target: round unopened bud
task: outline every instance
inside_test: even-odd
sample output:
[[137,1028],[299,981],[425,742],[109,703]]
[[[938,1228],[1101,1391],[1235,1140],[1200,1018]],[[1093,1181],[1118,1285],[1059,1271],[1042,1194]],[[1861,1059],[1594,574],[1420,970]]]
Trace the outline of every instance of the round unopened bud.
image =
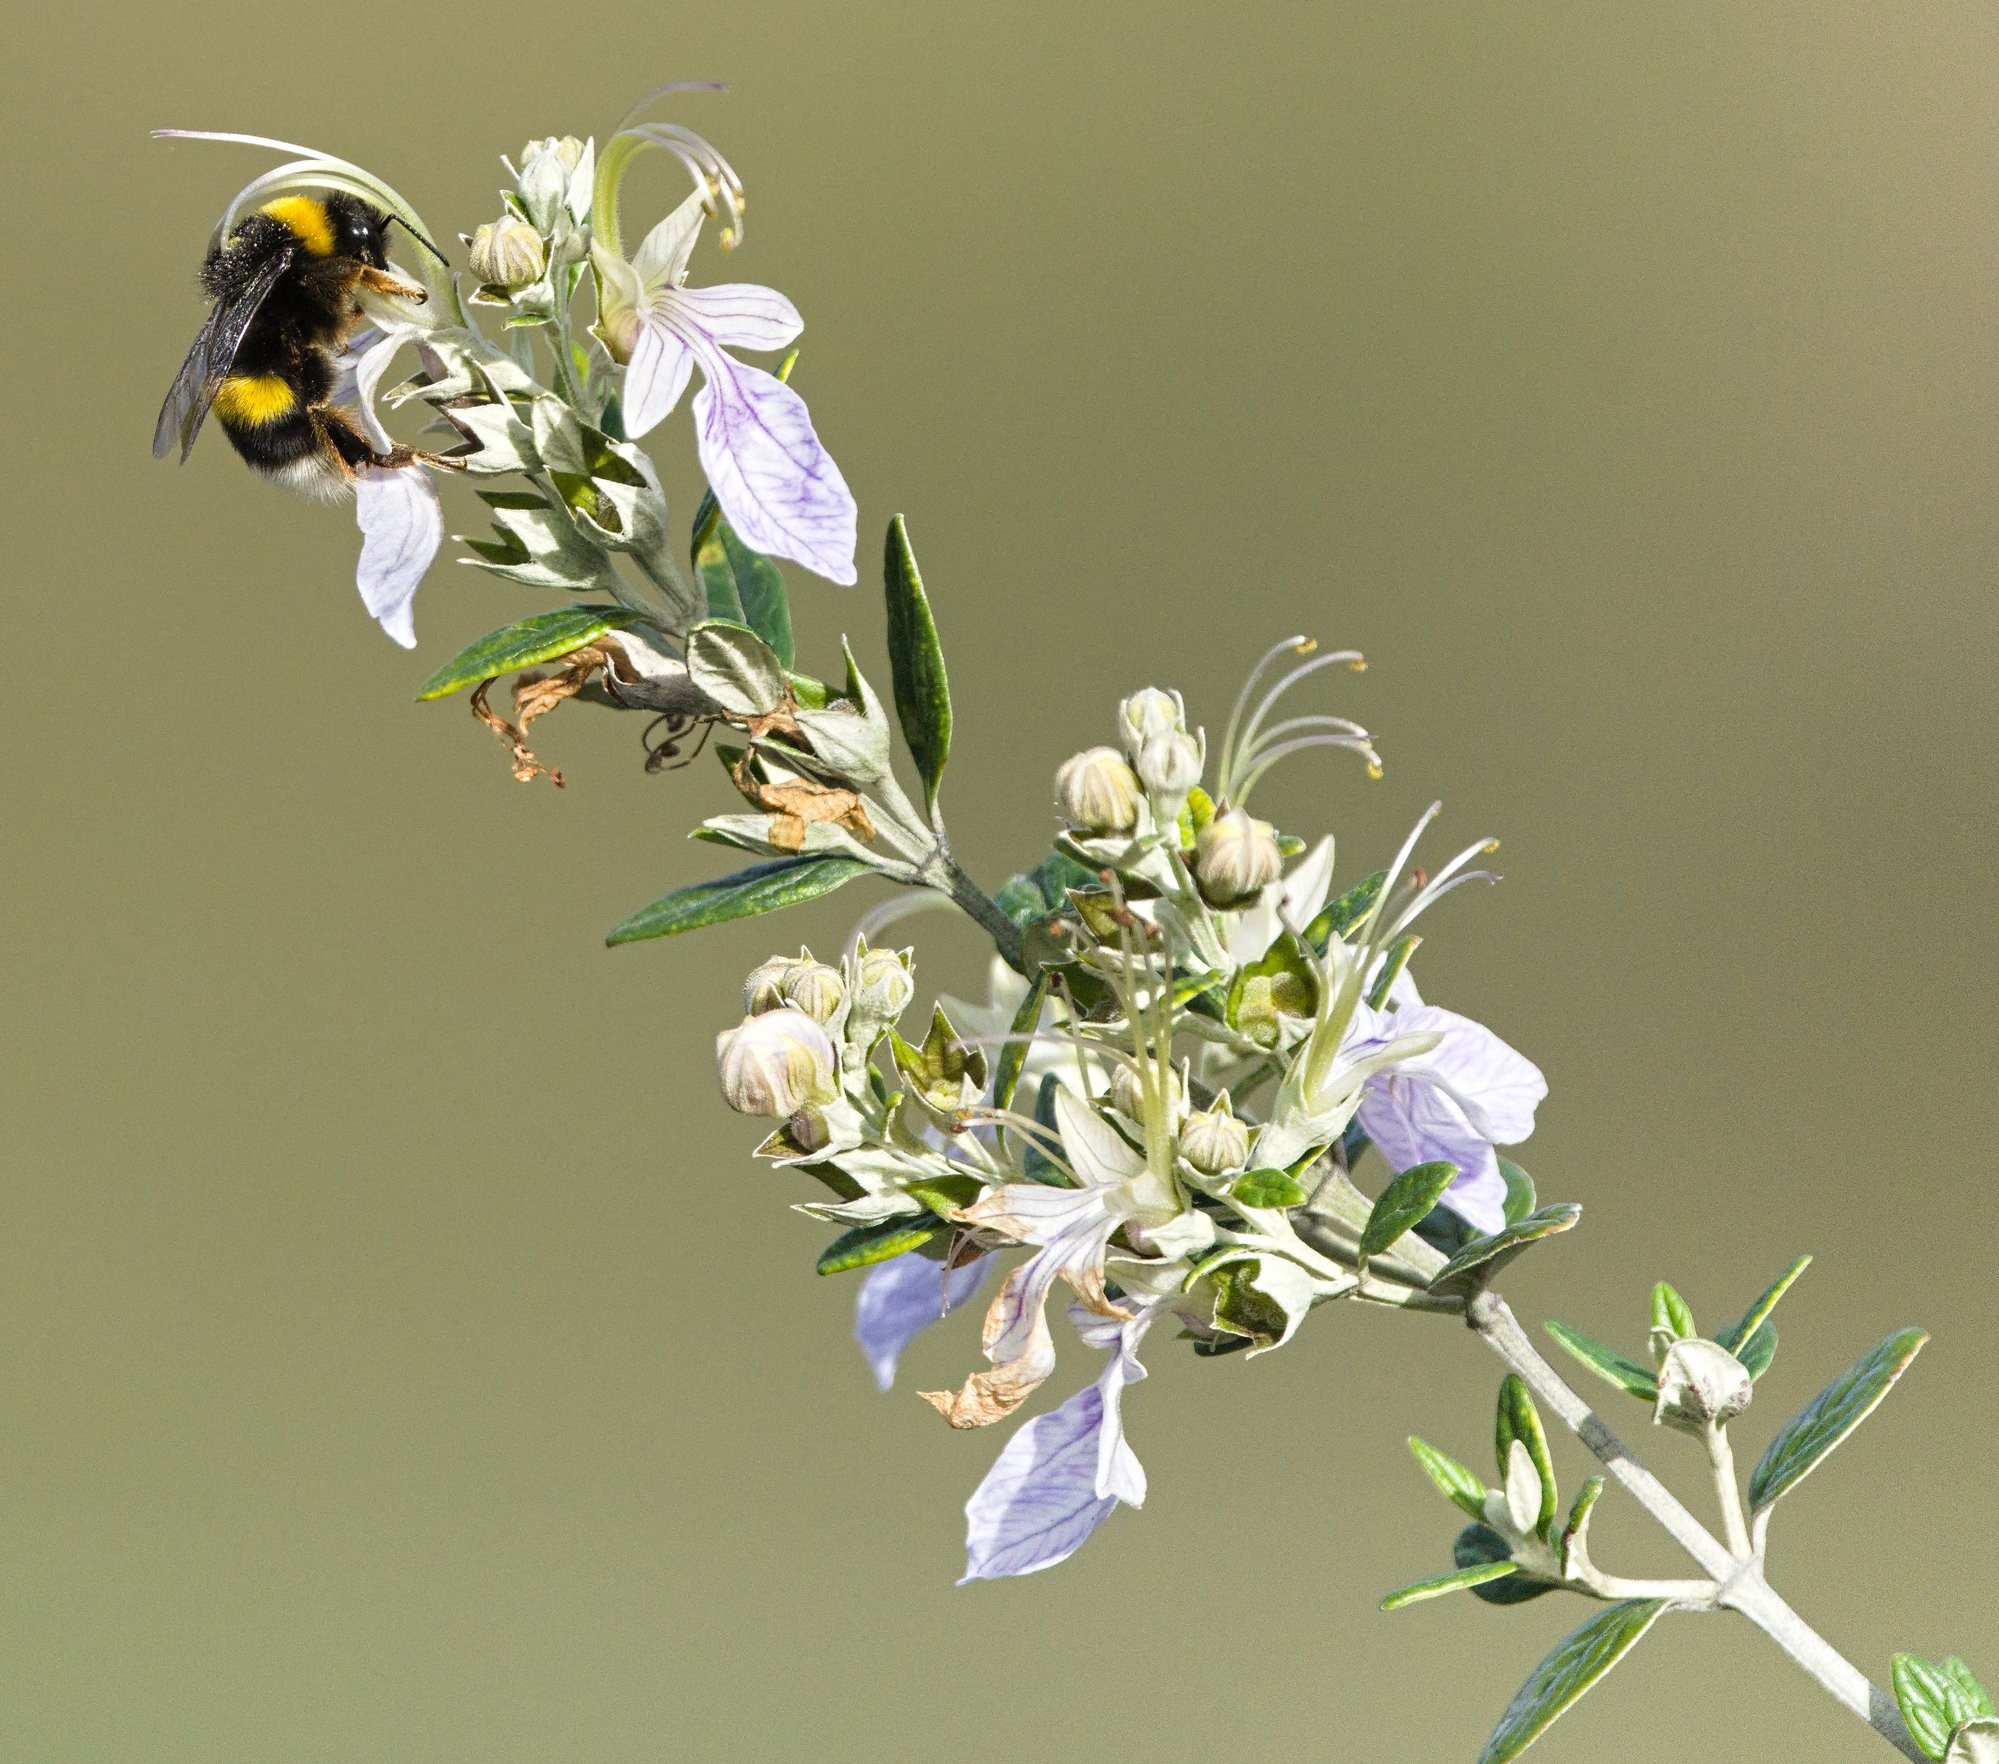
[[585,149],[584,142],[573,136],[530,139],[523,148],[520,160],[520,169],[524,175],[533,163],[545,154],[553,154],[566,172],[573,172],[580,163]]
[[1058,812],[1074,829],[1093,834],[1127,832],[1135,826],[1141,789],[1137,776],[1114,748],[1100,745],[1076,754],[1064,762],[1055,775],[1055,790]]
[[517,217],[509,216],[480,226],[467,242],[471,272],[482,286],[513,292],[539,282],[546,268],[546,254],[541,236],[531,224]]
[[1697,1337],[1673,1342],[1659,1365],[1655,1423],[1697,1430],[1728,1421],[1748,1407],[1754,1390],[1749,1372],[1735,1356],[1714,1342]]
[[744,982],[744,1006],[747,1014],[754,1015],[781,1008],[786,1001],[786,988],[793,974],[804,964],[799,957],[773,957],[753,970]]
[[1179,1132],[1179,1150],[1189,1165],[1202,1175],[1219,1176],[1231,1174],[1245,1167],[1248,1159],[1249,1140],[1247,1124],[1233,1115],[1228,1096],[1224,1091],[1212,1109],[1190,1113]]
[[810,1103],[830,1100],[837,1092],[835,1048],[823,1027],[801,1009],[782,1008],[747,1017],[737,1028],[717,1036],[717,1058],[723,1097],[731,1108],[748,1115],[780,1118],[792,1115]]
[[846,995],[845,979],[837,969],[817,961],[802,960],[794,965],[784,984],[784,997],[823,1025],[830,1022],[840,1010]]
[[1239,809],[1229,809],[1214,817],[1195,838],[1194,874],[1202,896],[1212,907],[1229,908],[1247,904],[1282,873],[1282,855],[1273,826]]
[[1120,739],[1126,753],[1135,760],[1147,742],[1158,735],[1185,730],[1184,704],[1179,694],[1149,686],[1126,698],[1119,704],[1118,721]]
[[[1114,1109],[1135,1120],[1142,1119],[1145,1111],[1144,1083],[1136,1067],[1120,1063],[1113,1068],[1108,1096]],[[1184,1086],[1178,1072],[1169,1067],[1166,1073],[1169,1112],[1177,1117],[1185,1103]]]
[[1205,758],[1205,738],[1190,735],[1183,730],[1170,730],[1151,736],[1139,751],[1136,761],[1137,774],[1147,789],[1177,816],[1189,793],[1200,782]]
[[870,949],[860,956],[855,966],[852,997],[854,1013],[873,1025],[885,1026],[898,1020],[913,998],[914,986],[907,951]]

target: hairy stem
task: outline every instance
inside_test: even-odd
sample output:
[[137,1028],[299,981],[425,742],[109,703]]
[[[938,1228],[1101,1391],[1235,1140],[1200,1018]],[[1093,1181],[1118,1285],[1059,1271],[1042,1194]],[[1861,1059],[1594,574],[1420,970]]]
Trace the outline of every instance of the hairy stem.
[[1704,1439],[1713,1473],[1717,1499],[1722,1516],[1727,1544],[1732,1554],[1738,1558],[1748,1558],[1753,1552],[1736,1475],[1731,1445],[1725,1427],[1712,1425],[1705,1430]]
[[1762,1630],[1836,1700],[1869,1724],[1884,1740],[1912,1761],[1926,1758],[1907,1731],[1895,1702],[1811,1628],[1764,1580],[1759,1560],[1745,1552],[1739,1556],[1713,1535],[1630,1452],[1586,1402],[1542,1356],[1498,1293],[1486,1290],[1466,1306],[1466,1322],[1603,1464],[1606,1470],[1717,1584],[1719,1605],[1739,1612]]
[[973,881],[940,838],[929,863],[925,865],[926,880],[948,896],[993,939],[999,954],[1013,967],[1020,968],[1023,951],[1022,930]]

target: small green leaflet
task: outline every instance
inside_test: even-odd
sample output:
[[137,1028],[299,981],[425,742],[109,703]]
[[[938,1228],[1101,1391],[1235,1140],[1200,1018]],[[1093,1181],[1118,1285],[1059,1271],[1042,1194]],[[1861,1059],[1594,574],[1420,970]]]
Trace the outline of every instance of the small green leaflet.
[[1010,1107],[1030,1046],[1027,1039],[1036,1029],[1051,986],[1051,974],[1047,968],[1039,968],[1035,974],[1011,1025],[1011,1038],[997,1053],[992,1107],[1003,1111]]
[[1535,1184],[1527,1172],[1515,1163],[1502,1155],[1495,1158],[1506,1187],[1503,1215],[1507,1224],[1517,1223],[1535,1210],[1537,1203]]
[[1630,1600],[1609,1607],[1564,1637],[1538,1666],[1507,1709],[1479,1757],[1478,1764],[1506,1764],[1519,1756],[1619,1661],[1639,1641],[1668,1606],[1667,1599]]
[[1325,955],[1331,936],[1343,935],[1365,917],[1387,881],[1387,871],[1376,872],[1332,901],[1307,927],[1305,937],[1319,955]]
[[1597,1341],[1583,1332],[1557,1320],[1549,1320],[1545,1325],[1549,1334],[1579,1361],[1608,1382],[1649,1404],[1657,1401],[1657,1383],[1654,1371],[1631,1356]]
[[817,1259],[817,1272],[825,1276],[887,1261],[922,1246],[945,1227],[933,1218],[899,1218],[849,1230],[829,1244]]
[[927,803],[934,807],[951,743],[952,713],[947,676],[935,622],[909,540],[903,515],[897,514],[888,527],[884,566],[888,645],[891,659],[893,695],[903,735],[925,785]]
[[1751,1339],[1762,1329],[1779,1301],[1812,1261],[1811,1255],[1802,1255],[1795,1259],[1782,1276],[1734,1323],[1723,1328],[1714,1338],[1719,1345],[1747,1361],[1740,1346]]
[[620,922],[607,936],[606,943],[616,945],[679,934],[772,911],[824,895],[872,869],[868,863],[842,855],[777,859],[722,878],[678,889]]
[[1781,1429],[1750,1477],[1749,1498],[1752,1511],[1759,1512],[1773,1504],[1807,1475],[1873,1411],[1928,1340],[1927,1332],[1912,1327],[1891,1335],[1831,1384]]
[[1483,1521],[1486,1488],[1467,1467],[1415,1436],[1410,1436],[1408,1443],[1413,1455],[1438,1490],[1469,1516]]
[[642,621],[637,613],[619,606],[582,604],[535,615],[483,636],[437,670],[420,688],[418,702],[438,699],[487,680],[569,654],[607,632],[627,628]]
[[1579,1221],[1582,1209],[1577,1203],[1556,1203],[1503,1228],[1500,1232],[1474,1239],[1448,1261],[1431,1282],[1431,1291],[1470,1290],[1481,1286],[1534,1242],[1570,1230]]
[[1286,1171],[1272,1167],[1247,1171],[1232,1183],[1228,1192],[1230,1199],[1251,1208],[1285,1210],[1301,1205],[1308,1197],[1306,1188]]
[[1945,1759],[1953,1731],[1965,1722],[1994,1716],[1993,1702],[1962,1659],[1954,1657],[1937,1664],[1911,1653],[1897,1653],[1891,1663],[1892,1682],[1903,1719],[1918,1747],[1933,1761]]
[[1693,1315],[1687,1303],[1670,1283],[1662,1281],[1655,1285],[1652,1296],[1651,1327],[1654,1337],[1666,1336],[1672,1340],[1682,1340],[1696,1337],[1698,1332]]
[[1526,1448],[1541,1486],[1541,1502],[1535,1528],[1544,1540],[1549,1538],[1558,1503],[1558,1488],[1545,1429],[1525,1381],[1511,1371],[1503,1378],[1496,1409],[1495,1448],[1502,1486],[1507,1475],[1511,1446],[1516,1440]]
[[1447,1162],[1431,1162],[1415,1165],[1397,1175],[1375,1203],[1359,1242],[1358,1255],[1363,1261],[1384,1252],[1432,1210],[1458,1173],[1457,1165]]
[[1514,1574],[1517,1570],[1511,1560],[1478,1564],[1405,1587],[1381,1599],[1379,1609],[1387,1612],[1453,1592],[1479,1586]]

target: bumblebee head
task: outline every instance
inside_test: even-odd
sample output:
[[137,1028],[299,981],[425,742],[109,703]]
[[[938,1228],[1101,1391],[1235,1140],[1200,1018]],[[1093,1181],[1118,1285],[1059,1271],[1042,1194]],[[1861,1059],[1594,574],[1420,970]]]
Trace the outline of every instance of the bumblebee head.
[[339,192],[325,197],[325,210],[333,229],[336,253],[378,269],[386,268],[384,237],[388,217],[356,198]]

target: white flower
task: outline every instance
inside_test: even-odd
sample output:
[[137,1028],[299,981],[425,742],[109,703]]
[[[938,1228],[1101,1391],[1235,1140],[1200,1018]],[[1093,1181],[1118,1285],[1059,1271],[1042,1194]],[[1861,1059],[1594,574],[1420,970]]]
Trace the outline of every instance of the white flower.
[[[368,612],[400,647],[416,647],[411,602],[444,538],[441,500],[425,468],[415,463],[397,468],[364,467],[355,479],[356,517],[364,540],[357,568],[357,586]],[[371,443],[381,453],[395,446],[374,410],[375,392],[392,356],[418,332],[416,327],[385,325],[371,341],[366,333],[357,341],[365,345],[342,366],[351,366],[358,417]]]
[[745,546],[768,555],[790,558],[838,583],[855,583],[856,504],[837,466],[816,437],[803,399],[771,374],[732,359],[727,348],[773,351],[786,347],[803,329],[797,310],[783,295],[765,287],[740,283],[695,289],[684,286],[688,262],[706,212],[704,192],[698,190],[649,233],[629,262],[593,242],[600,313],[594,332],[615,360],[627,364],[622,402],[626,433],[635,440],[657,426],[674,409],[697,365],[704,382],[692,401],[698,453],[716,502]]

